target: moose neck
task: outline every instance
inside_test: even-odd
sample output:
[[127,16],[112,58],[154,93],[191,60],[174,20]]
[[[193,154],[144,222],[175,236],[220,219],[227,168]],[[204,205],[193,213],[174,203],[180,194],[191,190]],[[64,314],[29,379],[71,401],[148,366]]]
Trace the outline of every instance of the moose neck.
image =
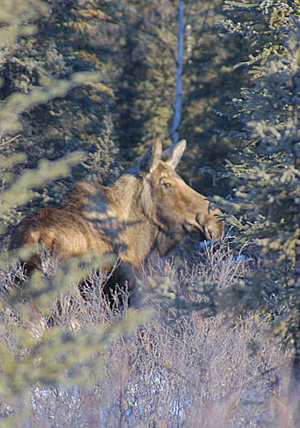
[[107,187],[106,193],[110,201],[112,206],[118,214],[119,220],[126,225],[123,232],[120,235],[121,258],[139,267],[142,261],[151,253],[156,242],[159,231],[159,227],[155,220],[155,208],[151,194],[151,190],[149,185],[143,179],[138,177],[133,174],[129,173],[123,175],[111,186]]

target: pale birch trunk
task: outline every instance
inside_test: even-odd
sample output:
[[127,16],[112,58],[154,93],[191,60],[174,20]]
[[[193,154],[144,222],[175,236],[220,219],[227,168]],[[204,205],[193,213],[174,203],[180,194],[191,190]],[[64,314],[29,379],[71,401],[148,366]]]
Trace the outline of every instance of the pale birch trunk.
[[176,90],[174,111],[174,115],[172,129],[172,142],[176,144],[179,140],[179,127],[181,122],[182,100],[182,79],[184,56],[184,0],[179,0],[178,5],[178,20],[179,24],[178,27],[178,47],[176,75]]

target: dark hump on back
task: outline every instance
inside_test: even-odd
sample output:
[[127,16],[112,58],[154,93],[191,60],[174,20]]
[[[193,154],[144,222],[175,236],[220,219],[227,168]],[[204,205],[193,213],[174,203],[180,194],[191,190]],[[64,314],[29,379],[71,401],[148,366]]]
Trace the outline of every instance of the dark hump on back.
[[105,198],[104,192],[101,186],[96,183],[91,182],[87,181],[83,181],[76,184],[67,194],[62,203],[62,208],[74,211],[82,211],[87,209],[95,198],[99,198],[100,199]]

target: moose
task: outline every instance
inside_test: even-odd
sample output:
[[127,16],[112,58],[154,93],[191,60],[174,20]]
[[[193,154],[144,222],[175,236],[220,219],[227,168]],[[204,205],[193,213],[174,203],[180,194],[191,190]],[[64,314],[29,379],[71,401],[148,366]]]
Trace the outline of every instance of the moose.
[[[111,186],[104,186],[94,182],[79,182],[69,192],[59,208],[47,207],[24,218],[16,228],[11,237],[10,249],[15,250],[21,247],[33,245],[37,248],[42,245],[60,262],[73,257],[92,255],[98,259],[111,254],[120,261],[114,268],[112,263],[104,268],[112,274],[103,291],[106,295],[117,285],[122,288],[126,282],[129,291],[134,291],[136,276],[145,258],[156,249],[160,256],[165,256],[189,232],[195,233],[201,241],[221,238],[224,231],[224,222],[220,209],[210,209],[210,203],[205,197],[189,187],[175,171],[186,147],[186,141],[182,140],[163,152],[161,141],[155,141],[136,166],[123,174]],[[25,272],[29,275],[36,269],[42,270],[39,253],[37,250],[24,264]]]

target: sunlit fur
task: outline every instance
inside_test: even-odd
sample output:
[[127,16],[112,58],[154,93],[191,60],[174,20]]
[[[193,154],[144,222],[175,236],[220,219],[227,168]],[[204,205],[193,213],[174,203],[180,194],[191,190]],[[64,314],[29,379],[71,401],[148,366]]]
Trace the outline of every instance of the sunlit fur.
[[[134,168],[123,174],[112,186],[104,186],[91,182],[79,182],[66,196],[60,208],[45,208],[24,218],[17,227],[11,238],[10,249],[16,249],[23,246],[42,243],[60,261],[76,256],[91,254],[101,259],[105,254],[113,254],[122,261],[114,272],[113,280],[122,284],[127,280],[130,288],[134,288],[134,278],[144,259],[156,248],[162,257],[167,254],[188,232],[195,232],[200,239],[221,239],[224,229],[221,210],[210,210],[207,199],[187,185],[175,171],[177,165],[187,144],[183,140],[176,145],[162,153],[161,143],[157,141]],[[26,262],[25,267],[29,275],[32,270],[41,268],[39,258],[36,253]]]

